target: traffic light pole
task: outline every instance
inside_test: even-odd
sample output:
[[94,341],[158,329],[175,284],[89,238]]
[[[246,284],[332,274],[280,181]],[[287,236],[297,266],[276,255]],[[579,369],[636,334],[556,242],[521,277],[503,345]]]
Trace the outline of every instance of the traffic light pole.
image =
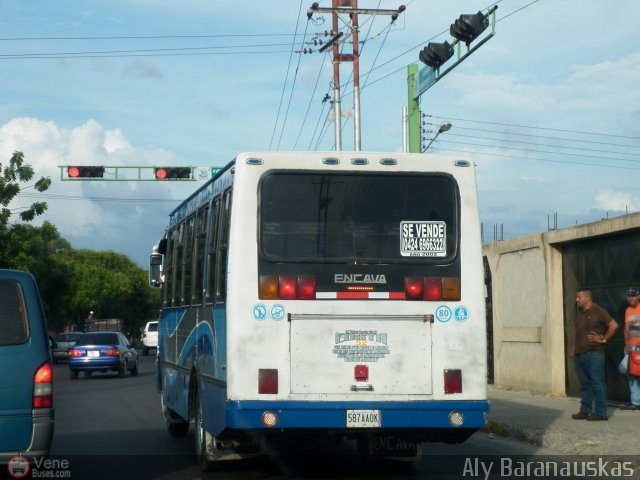
[[414,96],[414,87],[419,70],[418,64],[410,64],[407,68],[408,106],[407,112],[408,138],[408,151],[411,153],[420,153],[421,148],[420,108],[418,100],[419,96]]
[[[417,64],[408,65],[407,70],[408,104],[407,127],[408,133],[408,144],[410,153],[419,153],[422,151],[421,146],[422,141],[421,134],[419,99],[422,94],[448,73],[461,63],[491,38],[495,35],[495,12],[498,6],[493,6],[485,15],[491,18],[492,31],[472,48],[469,48],[469,40],[467,43],[467,52],[461,56],[461,43],[458,38],[453,44],[457,53],[457,61],[451,66],[441,73],[440,66],[442,62],[435,64],[437,68],[425,66],[421,71]],[[453,24],[450,32],[454,35]],[[444,61],[452,55],[449,54]],[[471,41],[477,37],[476,34]]]
[[156,181],[205,181],[215,176],[222,167],[172,166],[159,167],[155,166],[118,166],[60,165],[60,181]]

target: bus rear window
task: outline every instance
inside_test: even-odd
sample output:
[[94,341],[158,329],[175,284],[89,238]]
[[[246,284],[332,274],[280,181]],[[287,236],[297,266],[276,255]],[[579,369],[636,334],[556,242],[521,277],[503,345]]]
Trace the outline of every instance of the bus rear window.
[[457,254],[458,222],[458,193],[456,181],[447,174],[401,173],[360,174],[303,172],[278,172],[265,175],[260,183],[260,245],[262,257],[272,261],[321,261],[352,262],[359,261],[376,262],[412,260],[420,259],[425,260],[449,261]]

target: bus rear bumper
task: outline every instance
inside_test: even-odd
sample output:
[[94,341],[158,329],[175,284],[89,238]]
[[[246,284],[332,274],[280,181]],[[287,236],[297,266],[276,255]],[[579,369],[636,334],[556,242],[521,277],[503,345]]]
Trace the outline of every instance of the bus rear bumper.
[[278,401],[227,401],[227,428],[243,430],[264,429],[298,429],[352,431],[406,430],[431,432],[440,429],[478,430],[486,425],[489,404],[488,400],[472,400],[468,401],[420,401],[398,402],[356,402]]

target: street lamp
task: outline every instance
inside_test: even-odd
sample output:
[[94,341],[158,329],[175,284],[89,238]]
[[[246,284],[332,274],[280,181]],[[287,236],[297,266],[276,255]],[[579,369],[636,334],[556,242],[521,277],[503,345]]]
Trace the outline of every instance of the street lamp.
[[453,125],[449,122],[444,122],[446,123],[441,124],[438,130],[435,135],[428,144],[422,152],[426,152],[431,145],[437,138],[440,134],[449,131]]

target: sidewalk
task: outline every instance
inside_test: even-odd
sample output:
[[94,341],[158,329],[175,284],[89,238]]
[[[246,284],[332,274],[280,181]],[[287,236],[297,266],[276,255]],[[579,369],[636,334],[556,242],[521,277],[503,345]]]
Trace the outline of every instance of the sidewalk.
[[556,397],[540,394],[509,390],[490,385],[489,390],[490,407],[488,424],[485,430],[496,435],[512,437],[547,448],[560,454],[601,455],[638,455],[640,451],[640,411],[628,411],[620,410],[617,404],[610,403],[608,410],[609,420],[593,422],[582,420],[573,420],[570,415],[579,411],[579,398],[567,397]]

